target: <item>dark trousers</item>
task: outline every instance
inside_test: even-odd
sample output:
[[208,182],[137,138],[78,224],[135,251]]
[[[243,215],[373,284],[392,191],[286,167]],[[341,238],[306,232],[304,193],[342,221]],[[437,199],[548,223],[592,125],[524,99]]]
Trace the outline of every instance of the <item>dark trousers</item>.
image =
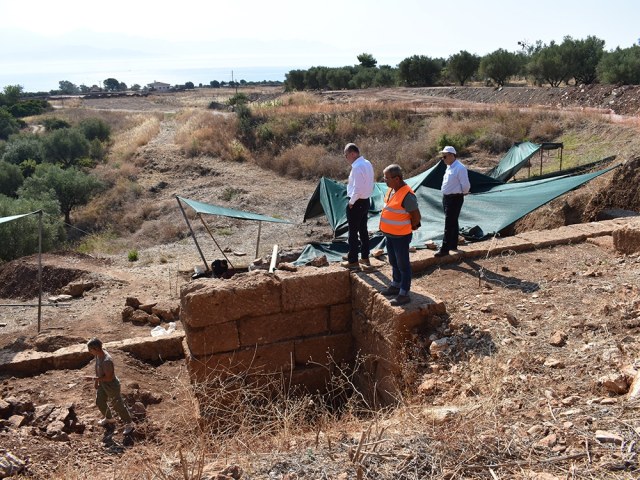
[[370,205],[369,199],[360,199],[355,202],[350,209],[348,204],[346,212],[349,232],[348,233],[348,243],[349,247],[348,258],[349,262],[354,263],[358,261],[358,253],[361,253],[361,258],[365,259],[369,257],[370,250],[368,233],[367,228],[368,212]]
[[392,268],[392,286],[400,288],[400,293],[406,295],[410,290],[412,270],[410,262],[409,249],[412,238],[412,234],[400,237],[386,237],[387,252],[389,262]]
[[441,249],[442,251],[457,250],[458,244],[459,226],[458,219],[464,200],[464,195],[460,194],[455,194],[451,195],[443,195],[443,207],[445,218],[444,236]]

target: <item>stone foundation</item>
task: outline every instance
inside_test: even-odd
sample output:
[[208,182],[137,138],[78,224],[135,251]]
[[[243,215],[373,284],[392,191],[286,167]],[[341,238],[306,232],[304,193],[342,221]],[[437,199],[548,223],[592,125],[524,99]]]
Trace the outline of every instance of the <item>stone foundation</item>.
[[403,307],[392,307],[387,299],[378,293],[382,282],[376,275],[354,274],[338,266],[322,268],[307,267],[295,272],[278,272],[271,274],[261,271],[237,275],[229,280],[203,279],[185,286],[181,293],[181,318],[185,332],[184,346],[188,368],[193,382],[205,385],[211,381],[239,375],[252,381],[260,378],[277,377],[285,380],[287,387],[301,388],[310,392],[324,392],[337,367],[350,371],[358,365],[352,380],[373,405],[385,405],[396,402],[405,386],[402,366],[406,361],[403,347],[413,329],[431,325],[436,314],[445,313],[444,305],[416,292],[412,303]]

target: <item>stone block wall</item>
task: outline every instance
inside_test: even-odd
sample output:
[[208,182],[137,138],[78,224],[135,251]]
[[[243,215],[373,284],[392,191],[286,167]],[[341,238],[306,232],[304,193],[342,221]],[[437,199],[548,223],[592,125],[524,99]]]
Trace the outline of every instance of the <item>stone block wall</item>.
[[406,376],[408,363],[412,360],[408,357],[406,347],[411,341],[411,336],[417,327],[427,331],[436,329],[439,325],[440,319],[439,315],[447,313],[444,303],[428,297],[416,298],[409,304],[402,307],[392,307],[388,299],[377,293],[380,288],[375,277],[353,275],[351,279],[353,296],[352,327],[353,342],[356,353],[362,365],[355,378],[356,386],[365,394],[370,405],[375,406],[388,405],[397,403],[410,380]]
[[318,269],[310,267],[296,272],[279,272],[274,274],[258,271],[237,275],[230,280],[204,279],[185,286],[181,293],[181,318],[185,331],[185,351],[189,370],[193,381],[204,383],[211,375],[260,374],[280,374],[294,385],[304,386],[313,391],[322,389],[335,364],[354,361],[351,328],[351,284],[348,271],[339,267]]
[[413,292],[415,300],[411,304],[395,308],[378,292],[385,281],[377,275],[359,275],[337,266],[323,268],[306,267],[296,272],[278,272],[274,274],[259,271],[238,275],[229,280],[205,279],[184,286],[181,296],[181,318],[185,332],[184,348],[189,371],[194,382],[206,385],[213,376],[220,379],[241,375],[254,382],[277,374],[289,386],[302,386],[311,392],[324,391],[337,365],[348,364],[354,374],[352,380],[373,406],[389,405],[397,402],[410,379],[406,378],[407,353],[405,347],[416,328],[436,329],[438,315],[446,312],[443,303]]

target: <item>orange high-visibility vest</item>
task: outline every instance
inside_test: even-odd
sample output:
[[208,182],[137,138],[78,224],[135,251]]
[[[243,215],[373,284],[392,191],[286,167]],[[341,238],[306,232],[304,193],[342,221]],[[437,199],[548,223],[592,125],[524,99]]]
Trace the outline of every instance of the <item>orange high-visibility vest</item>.
[[402,203],[405,197],[408,193],[415,193],[406,183],[390,199],[392,189],[388,188],[384,199],[385,205],[382,210],[380,221],[380,230],[384,233],[401,236],[411,234],[412,230],[410,214],[402,207]]

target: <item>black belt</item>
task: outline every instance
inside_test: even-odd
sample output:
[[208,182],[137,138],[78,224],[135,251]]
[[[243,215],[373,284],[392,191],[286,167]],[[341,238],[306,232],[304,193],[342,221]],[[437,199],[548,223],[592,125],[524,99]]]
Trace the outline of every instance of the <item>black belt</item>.
[[362,198],[359,199],[355,201],[357,202],[354,202],[354,204],[361,201],[369,201],[369,198],[364,199]]
[[462,193],[456,193],[452,194],[448,194],[442,195],[445,197],[451,197],[464,196],[464,194]]

